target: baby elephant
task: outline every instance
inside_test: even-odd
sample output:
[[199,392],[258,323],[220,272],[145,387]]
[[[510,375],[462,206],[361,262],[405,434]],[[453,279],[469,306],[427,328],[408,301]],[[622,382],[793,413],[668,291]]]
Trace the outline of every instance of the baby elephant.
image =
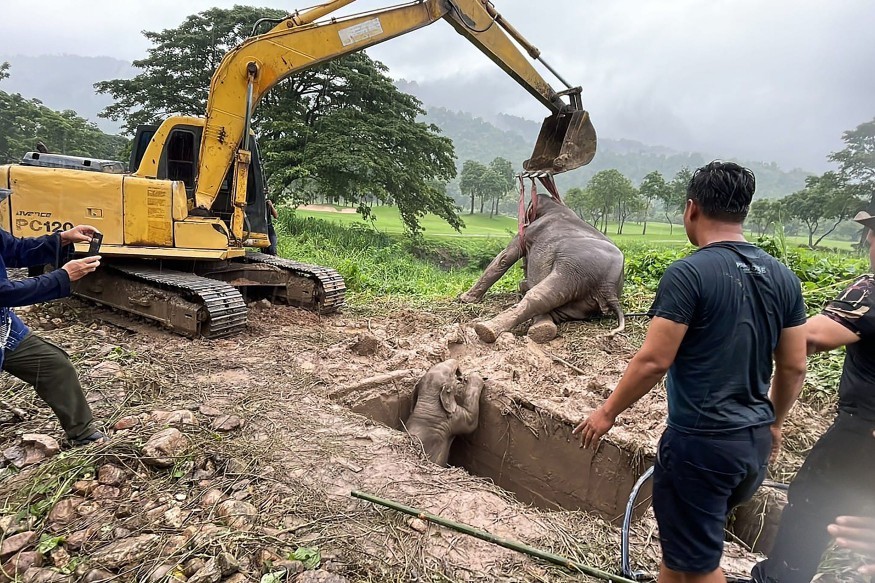
[[479,400],[484,384],[483,378],[476,374],[462,375],[457,360],[451,359],[431,367],[417,384],[412,395],[412,412],[405,424],[408,432],[419,439],[429,460],[442,466],[447,465],[451,445],[455,436],[471,433],[477,429],[479,413]]
[[476,323],[475,330],[482,341],[492,344],[499,335],[528,320],[535,319],[527,333],[535,342],[548,342],[557,336],[557,323],[585,318],[612,312],[618,317],[619,324],[610,334],[616,334],[624,329],[624,316],[619,301],[623,284],[624,255],[610,239],[578,217],[571,209],[542,193],[538,199],[537,212],[524,233],[525,248],[521,248],[519,235],[515,236],[508,246],[491,262],[477,282],[458,299],[467,303],[480,301],[487,290],[520,258],[525,257],[524,267],[525,281],[521,283],[521,291],[525,294],[519,303],[488,321]]

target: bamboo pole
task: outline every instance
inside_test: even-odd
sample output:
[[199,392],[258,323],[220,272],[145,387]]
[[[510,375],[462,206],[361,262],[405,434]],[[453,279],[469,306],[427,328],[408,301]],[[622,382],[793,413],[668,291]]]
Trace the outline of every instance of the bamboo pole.
[[359,491],[352,491],[351,496],[413,516],[426,521],[431,522],[512,550],[536,557],[571,570],[616,583],[636,583],[635,581],[597,569],[559,555],[535,548],[513,540],[499,537],[490,533],[465,524],[455,522],[445,518],[389,500]]

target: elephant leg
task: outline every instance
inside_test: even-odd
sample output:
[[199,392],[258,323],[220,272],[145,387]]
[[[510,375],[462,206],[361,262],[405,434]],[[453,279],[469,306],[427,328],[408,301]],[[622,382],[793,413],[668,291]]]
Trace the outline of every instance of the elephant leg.
[[558,327],[554,322],[550,314],[542,314],[535,317],[533,324],[529,327],[527,335],[535,342],[540,344],[548,342],[554,339],[558,333]]
[[571,288],[567,279],[554,270],[546,278],[530,289],[517,305],[499,314],[491,320],[475,324],[475,330],[481,340],[488,343],[494,342],[500,334],[509,330],[520,323],[543,314],[548,314],[555,309],[568,303],[572,299]]
[[458,299],[465,303],[474,303],[480,301],[488,289],[506,273],[508,269],[514,265],[523,255],[519,242],[519,237],[517,234],[511,241],[507,247],[492,260],[476,283],[466,292],[460,295]]

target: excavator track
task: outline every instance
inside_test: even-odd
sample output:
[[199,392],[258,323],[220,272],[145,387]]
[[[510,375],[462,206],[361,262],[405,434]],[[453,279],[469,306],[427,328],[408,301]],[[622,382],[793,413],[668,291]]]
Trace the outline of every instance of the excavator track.
[[346,288],[342,276],[334,269],[302,263],[259,252],[248,252],[244,258],[247,263],[263,264],[278,268],[298,278],[306,279],[310,284],[299,289],[296,294],[292,289],[287,290],[285,300],[290,304],[314,311],[320,314],[329,314],[335,312],[344,306]]
[[111,307],[156,321],[175,332],[189,337],[220,338],[239,333],[246,324],[248,311],[241,293],[232,286],[224,282],[184,272],[141,265],[127,265],[111,264],[104,267],[73,285],[74,294]]

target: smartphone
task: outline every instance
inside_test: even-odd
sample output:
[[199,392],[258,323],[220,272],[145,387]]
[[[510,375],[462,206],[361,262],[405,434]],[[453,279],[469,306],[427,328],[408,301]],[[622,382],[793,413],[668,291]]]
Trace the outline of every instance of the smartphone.
[[92,235],[92,239],[89,245],[88,251],[86,255],[87,257],[94,256],[98,255],[101,244],[102,243],[103,235],[102,233],[97,232]]

